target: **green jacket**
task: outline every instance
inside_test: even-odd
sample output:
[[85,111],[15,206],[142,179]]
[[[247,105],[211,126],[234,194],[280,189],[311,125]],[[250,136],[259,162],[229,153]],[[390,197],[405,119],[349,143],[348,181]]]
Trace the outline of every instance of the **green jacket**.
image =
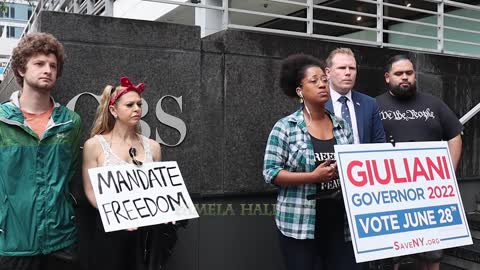
[[69,191],[69,183],[79,165],[80,151],[79,147],[81,126],[80,117],[75,113],[53,101],[54,108],[46,130],[42,138],[38,138],[25,121],[19,107],[19,92],[14,92],[10,101],[0,105],[0,251],[0,255],[7,256],[28,256],[42,254],[47,254],[74,244],[76,239],[75,215]]

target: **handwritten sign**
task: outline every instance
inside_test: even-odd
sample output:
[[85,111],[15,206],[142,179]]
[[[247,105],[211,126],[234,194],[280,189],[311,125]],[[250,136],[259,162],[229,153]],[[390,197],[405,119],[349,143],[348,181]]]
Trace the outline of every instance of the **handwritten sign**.
[[161,162],[146,163],[139,167],[132,165],[124,165],[93,168],[88,171],[105,231],[108,232],[135,227],[139,227],[186,219],[197,218],[198,214],[186,188],[177,163],[173,161]]
[[361,262],[422,252],[472,244],[471,236],[466,219],[447,143],[443,142],[416,142],[414,143],[397,143],[395,147],[389,144],[335,145],[336,156],[344,201],[352,238],[352,242],[357,262]]

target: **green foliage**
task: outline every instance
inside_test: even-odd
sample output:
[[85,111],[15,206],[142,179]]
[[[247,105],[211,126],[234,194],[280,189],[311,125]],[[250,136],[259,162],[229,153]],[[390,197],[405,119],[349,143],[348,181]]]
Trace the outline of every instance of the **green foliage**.
[[0,0],[0,12],[5,12],[7,7],[5,2],[7,1],[5,0]]

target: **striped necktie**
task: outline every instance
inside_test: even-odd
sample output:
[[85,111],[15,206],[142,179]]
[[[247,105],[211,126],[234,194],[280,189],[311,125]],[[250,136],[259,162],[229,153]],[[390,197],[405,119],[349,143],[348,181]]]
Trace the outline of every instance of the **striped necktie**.
[[349,101],[348,97],[344,96],[342,96],[337,100],[341,102],[341,113],[342,119],[343,119],[348,123],[351,128],[353,128],[352,125],[349,108],[347,104],[348,99]]

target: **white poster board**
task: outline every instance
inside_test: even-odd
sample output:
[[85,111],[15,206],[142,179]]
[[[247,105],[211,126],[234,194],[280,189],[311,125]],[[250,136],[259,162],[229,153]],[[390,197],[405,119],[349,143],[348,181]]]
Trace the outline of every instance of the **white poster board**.
[[108,166],[89,169],[88,171],[105,231],[108,232],[169,222],[187,219],[197,218],[198,214],[188,192],[176,161],[162,162],[145,163],[141,166],[129,165]]
[[357,262],[362,262],[422,252],[472,244],[471,236],[466,219],[461,198],[449,152],[447,142],[416,142],[412,143],[398,143],[394,146],[390,144],[335,145],[336,158],[345,206],[352,238],[353,248]]

